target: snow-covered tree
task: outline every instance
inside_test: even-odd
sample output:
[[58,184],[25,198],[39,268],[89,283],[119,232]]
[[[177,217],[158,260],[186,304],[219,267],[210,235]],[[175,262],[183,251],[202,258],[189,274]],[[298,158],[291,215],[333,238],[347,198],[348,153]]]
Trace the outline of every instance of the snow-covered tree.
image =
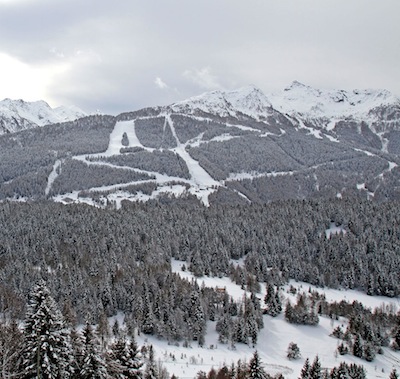
[[134,337],[129,344],[124,335],[122,335],[110,346],[109,361],[109,366],[108,370],[112,378],[116,378],[141,379],[143,375],[141,368],[143,365],[139,357],[139,354],[136,343]]
[[148,353],[148,357],[144,374],[144,379],[158,379],[157,365],[156,364],[155,359],[155,355],[154,350],[152,345],[150,345]]
[[265,296],[264,299],[265,306],[264,313],[269,315],[273,317],[275,317],[282,311],[282,307],[280,301],[278,292],[276,292],[273,286],[270,282],[267,286],[267,291]]
[[310,365],[309,358],[306,358],[306,359],[302,368],[300,375],[300,379],[309,379],[310,377]]
[[11,378],[17,375],[18,371],[18,363],[23,347],[23,339],[21,331],[19,329],[16,321],[12,319],[12,321],[8,323],[4,323],[0,322],[0,377],[5,378]]
[[83,358],[82,367],[80,373],[80,378],[85,379],[104,379],[109,377],[107,372],[107,368],[106,363],[101,353],[101,348],[100,343],[97,337],[94,332],[92,327],[89,322],[87,322],[83,331]]
[[42,281],[33,289],[25,320],[23,333],[24,337],[24,349],[22,363],[22,367],[25,379],[34,378],[67,378],[71,377],[70,364],[71,348],[62,315],[44,282]]
[[322,373],[321,364],[318,355],[317,355],[314,360],[310,368],[310,379],[322,379]]
[[248,373],[248,378],[251,379],[264,379],[268,378],[268,376],[264,370],[262,366],[262,363],[258,353],[256,349],[253,355],[249,362]]
[[293,342],[290,342],[287,352],[287,358],[291,360],[299,359],[301,357],[300,350],[297,344]]

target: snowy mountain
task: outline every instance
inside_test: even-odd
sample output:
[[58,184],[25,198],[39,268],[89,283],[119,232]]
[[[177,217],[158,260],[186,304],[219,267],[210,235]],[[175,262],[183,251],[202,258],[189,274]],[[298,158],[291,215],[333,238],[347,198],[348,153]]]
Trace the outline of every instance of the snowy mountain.
[[385,90],[355,90],[351,91],[339,90],[322,90],[316,89],[298,82],[294,81],[291,85],[279,93],[268,95],[268,98],[275,109],[281,112],[314,124],[317,126],[330,130],[334,129],[336,124],[342,120],[349,120],[362,121],[373,125],[377,123],[381,125],[380,131],[390,129],[400,130],[400,99],[389,92]]
[[[176,197],[189,199],[196,198],[206,205],[223,202],[238,203],[263,203],[281,199],[359,196],[378,201],[400,198],[398,183],[400,179],[400,107],[398,99],[386,91],[321,91],[295,82],[279,94],[266,96],[253,85],[233,91],[214,91],[163,107],[148,108],[116,116],[90,116],[66,124],[52,125],[0,138],[1,171],[0,198],[49,198],[63,202],[86,202],[103,206],[111,202],[119,206],[122,200],[139,201]],[[45,103],[12,103],[8,101],[7,115],[14,108],[18,110],[20,119],[9,117],[17,129],[28,128],[32,123],[46,125],[54,114]],[[63,112],[57,110],[57,118]]]
[[8,98],[0,101],[0,134],[10,133],[45,125],[71,121],[86,116],[85,112],[76,107],[65,107],[63,106],[52,109],[45,101],[27,102],[20,100],[12,100]]
[[182,112],[188,114],[194,114],[198,111],[222,117],[237,117],[241,114],[248,116],[255,119],[265,118],[273,113],[272,105],[262,91],[254,86],[250,86],[232,91],[215,91],[196,96],[174,104],[170,108],[175,112]]

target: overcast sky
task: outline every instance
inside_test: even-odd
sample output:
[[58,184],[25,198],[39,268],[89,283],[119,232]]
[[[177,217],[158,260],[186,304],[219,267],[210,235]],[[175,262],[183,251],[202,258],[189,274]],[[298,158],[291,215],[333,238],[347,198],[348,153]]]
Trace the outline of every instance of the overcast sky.
[[214,89],[233,89],[253,83],[267,94],[283,89],[294,80],[319,88],[329,89],[384,88],[400,96],[400,0],[367,1],[361,0],[87,0],[0,0],[0,98],[22,98],[29,101],[43,99],[49,102],[51,106],[76,105],[86,111],[100,110],[112,114],[154,105],[163,105]]

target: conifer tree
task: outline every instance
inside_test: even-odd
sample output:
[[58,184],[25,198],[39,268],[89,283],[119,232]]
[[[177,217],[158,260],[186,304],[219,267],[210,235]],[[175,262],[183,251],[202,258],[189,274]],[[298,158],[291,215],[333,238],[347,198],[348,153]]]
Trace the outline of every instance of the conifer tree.
[[321,364],[318,355],[317,355],[314,360],[310,368],[310,379],[321,379],[322,377]]
[[21,353],[23,350],[23,337],[21,332],[19,329],[16,321],[14,319],[9,323],[0,323],[0,377],[5,378],[11,378],[14,376],[18,376],[18,363]]
[[268,378],[268,376],[264,370],[262,366],[262,363],[258,353],[257,349],[250,360],[248,370],[248,378],[251,379],[264,379]]
[[44,282],[42,280],[34,289],[32,293],[25,320],[23,333],[24,337],[24,349],[22,365],[25,379],[34,378],[68,378],[71,376],[70,367],[70,362],[71,348],[62,315]]
[[291,342],[288,347],[287,354],[287,358],[293,360],[299,359],[301,355],[300,352],[300,350],[297,344],[293,342]]
[[149,354],[144,374],[144,379],[158,379],[158,374],[156,365],[155,358],[154,350],[152,345],[150,345],[149,352]]
[[358,333],[354,342],[353,349],[353,355],[359,358],[362,358],[363,356],[363,343],[359,334]]
[[110,349],[108,370],[112,378],[119,378],[138,379],[142,378],[142,373],[141,368],[143,365],[139,357],[139,354],[135,340],[133,338],[130,343],[127,342],[125,337],[126,336],[122,335],[111,345]]
[[82,367],[80,373],[80,378],[85,379],[103,379],[108,378],[106,363],[104,359],[101,354],[101,348],[100,343],[94,332],[92,327],[89,322],[87,322],[83,331],[83,358]]
[[309,358],[306,358],[305,362],[302,368],[300,375],[300,379],[309,379],[310,377],[310,365]]
[[[267,287],[267,291],[265,296],[264,299],[265,306],[264,313],[269,315],[273,317],[275,317],[280,313],[282,309],[281,304],[277,304],[277,294],[274,289],[273,285],[270,282]],[[278,298],[279,300],[279,295]]]
[[80,333],[73,327],[70,331],[71,354],[71,358],[72,362],[71,362],[74,373],[74,378],[79,378],[80,372],[83,362],[83,341],[81,333]]

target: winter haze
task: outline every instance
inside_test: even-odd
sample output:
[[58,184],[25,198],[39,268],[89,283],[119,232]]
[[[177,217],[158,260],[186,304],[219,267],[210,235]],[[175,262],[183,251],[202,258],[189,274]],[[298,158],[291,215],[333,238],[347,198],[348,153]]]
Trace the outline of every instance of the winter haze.
[[98,110],[112,114],[154,105],[165,105],[206,91],[220,89],[229,90],[253,83],[267,93],[283,89],[295,79],[314,87],[328,89],[383,88],[400,95],[400,72],[397,65],[400,60],[400,25],[398,21],[400,3],[395,0],[375,2],[335,0],[277,1],[270,0],[247,2],[235,0],[205,0],[200,2],[177,0],[165,1],[120,1],[116,3],[103,0],[58,0],[0,0],[0,99],[47,100],[51,106],[75,105],[88,112]]

